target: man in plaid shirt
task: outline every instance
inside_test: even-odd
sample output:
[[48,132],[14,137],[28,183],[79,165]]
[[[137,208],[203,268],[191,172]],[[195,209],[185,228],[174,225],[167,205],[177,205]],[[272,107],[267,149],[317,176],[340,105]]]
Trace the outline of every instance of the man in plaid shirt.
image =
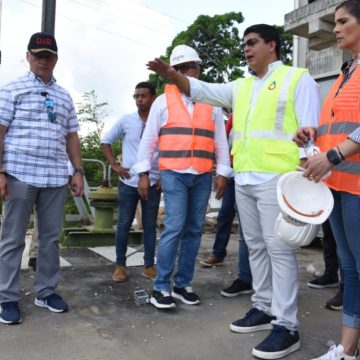
[[30,216],[34,205],[38,216],[39,248],[34,286],[36,294],[35,305],[60,313],[68,311],[68,304],[55,292],[59,279],[60,270],[58,246],[66,197],[66,186],[68,182],[68,173],[67,160],[71,160],[74,170],[70,185],[75,196],[81,196],[83,191],[83,172],[78,134],[79,126],[72,100],[67,91],[59,86],[53,76],[53,70],[57,62],[57,45],[54,36],[44,33],[36,33],[31,36],[26,56],[31,70],[24,76],[17,79],[0,89],[0,196],[4,203],[4,210],[0,246],[0,322],[7,324],[19,324],[21,319],[18,303],[21,297],[19,281],[22,253],[24,249],[26,232]]

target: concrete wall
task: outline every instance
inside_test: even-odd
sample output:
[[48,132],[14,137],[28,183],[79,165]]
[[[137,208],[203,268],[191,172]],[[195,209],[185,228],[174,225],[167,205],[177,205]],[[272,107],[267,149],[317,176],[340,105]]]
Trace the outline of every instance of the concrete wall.
[[334,15],[336,6],[342,2],[342,0],[297,0],[295,4],[295,10],[285,15],[285,30],[294,34],[296,39],[294,43],[296,58],[293,63],[297,66],[308,68],[311,74],[318,82],[320,86],[320,92],[323,99],[334,79],[338,76],[342,64],[351,58],[350,54],[342,51],[337,48],[335,36],[333,33],[334,24]]

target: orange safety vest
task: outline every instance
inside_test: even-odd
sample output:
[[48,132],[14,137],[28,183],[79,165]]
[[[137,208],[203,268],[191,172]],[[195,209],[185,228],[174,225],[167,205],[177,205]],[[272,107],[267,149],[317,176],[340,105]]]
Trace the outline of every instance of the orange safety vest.
[[[319,126],[317,129],[317,136],[316,143],[320,148],[323,153],[332,148],[336,147],[339,143],[345,140],[350,133],[359,127],[360,121],[360,67],[358,67],[336,96],[335,95],[343,79],[344,75],[342,73],[332,87],[325,100],[322,109]],[[354,194],[360,195],[360,153],[348,158],[333,169],[330,177],[325,181],[328,186],[334,190],[348,192]]]
[[215,155],[214,136],[215,125],[212,115],[213,107],[209,105],[200,103],[195,103],[192,117],[188,112],[178,89],[175,85],[165,85],[165,91],[168,113],[168,120],[166,125],[161,128],[159,138],[159,170],[183,170],[192,167],[200,172],[212,172],[213,163]]

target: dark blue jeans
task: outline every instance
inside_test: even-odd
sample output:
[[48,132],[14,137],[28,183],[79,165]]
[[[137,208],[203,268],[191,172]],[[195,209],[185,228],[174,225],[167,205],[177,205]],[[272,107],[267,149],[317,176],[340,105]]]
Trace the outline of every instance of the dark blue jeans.
[[216,234],[215,241],[213,245],[213,255],[221,260],[225,258],[227,254],[226,248],[228,244],[231,232],[233,221],[235,217],[236,213],[235,206],[235,199],[234,178],[229,178],[227,182],[227,186],[225,192],[223,196],[221,207],[217,217]]
[[338,191],[333,191],[334,201],[334,207],[330,217],[330,221],[336,242],[341,265],[344,277],[343,314],[343,318],[342,322],[345,326],[353,328],[360,329],[360,234],[360,196]]
[[329,219],[322,224],[323,231],[323,235],[324,234],[322,243],[323,247],[323,256],[325,265],[325,269],[324,273],[334,278],[338,277],[338,271],[340,267],[340,281],[341,283],[343,278],[341,266],[337,253],[337,249],[335,239],[331,227]]
[[146,201],[141,199],[136,188],[132,187],[120,182],[118,190],[118,209],[119,213],[115,241],[116,239],[116,264],[119,266],[126,266],[126,256],[129,234],[130,229],[134,219],[137,205],[139,200],[141,201],[143,230],[144,254],[144,261],[145,267],[153,266],[154,262],[156,239],[156,228],[157,218],[160,200],[160,193],[156,188],[156,184],[150,187],[149,199]]
[[[216,233],[215,241],[213,247],[213,255],[220,259],[224,259],[227,254],[226,248],[230,238],[233,221],[237,212],[235,198],[235,193],[234,178],[229,178],[227,182],[227,186],[222,200],[222,204],[217,218]],[[241,225],[239,220],[239,244],[238,267],[238,279],[250,284],[252,283],[252,277],[249,262],[249,258],[248,249],[243,236]]]

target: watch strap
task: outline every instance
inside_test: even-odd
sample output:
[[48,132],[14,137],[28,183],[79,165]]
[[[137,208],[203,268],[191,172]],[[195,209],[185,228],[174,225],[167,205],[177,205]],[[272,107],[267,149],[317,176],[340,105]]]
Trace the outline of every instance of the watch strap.
[[74,176],[76,173],[80,173],[80,174],[84,175],[84,169],[81,167],[77,167],[75,168],[74,169]]
[[328,157],[329,162],[336,166],[342,162],[342,159],[339,153],[333,148],[326,153],[327,159]]

